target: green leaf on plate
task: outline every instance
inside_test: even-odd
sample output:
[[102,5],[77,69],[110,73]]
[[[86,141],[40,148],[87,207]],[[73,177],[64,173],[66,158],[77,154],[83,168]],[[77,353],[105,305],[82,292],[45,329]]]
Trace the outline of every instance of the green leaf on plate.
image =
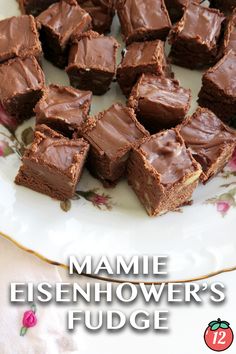
[[221,201],[226,201],[232,204],[233,205],[235,201],[233,195],[229,192],[224,194],[223,194],[219,196],[218,200]]
[[228,193],[229,194],[233,197],[236,195],[236,188],[231,189]]
[[28,127],[30,128],[27,128],[22,132],[21,137],[22,141],[24,144],[26,146],[30,145],[33,141],[34,137],[34,132],[32,128],[33,127]]
[[6,157],[10,155],[14,154],[14,150],[8,145],[6,145],[3,151],[3,156]]
[[71,208],[71,201],[69,200],[65,200],[67,201],[62,201],[60,204],[61,209],[65,212],[68,212]]

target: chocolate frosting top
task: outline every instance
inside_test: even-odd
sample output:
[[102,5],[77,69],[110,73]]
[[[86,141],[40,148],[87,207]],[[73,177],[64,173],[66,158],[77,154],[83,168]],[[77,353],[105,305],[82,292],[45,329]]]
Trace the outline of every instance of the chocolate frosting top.
[[129,150],[135,142],[149,135],[147,131],[139,124],[135,117],[134,112],[132,109],[125,107],[120,104],[115,104],[104,112],[99,114],[96,121],[94,123],[95,127],[91,129],[88,126],[88,130],[85,132],[84,137],[95,147],[99,150],[102,155],[104,153],[112,158],[115,158],[121,152],[126,149]]
[[68,41],[74,32],[82,32],[90,26],[91,22],[91,18],[88,13],[79,6],[80,5],[70,4],[65,1],[61,1],[52,5],[46,10],[40,14],[37,18],[38,22],[42,25],[48,27],[58,35],[60,39],[62,45],[66,45]]
[[69,58],[69,67],[75,65],[83,69],[100,69],[104,71],[115,73],[116,69],[116,61],[117,49],[119,46],[117,41],[113,37],[109,36],[104,36],[92,31],[88,31],[80,36],[73,46],[71,48]]
[[183,17],[178,26],[179,36],[190,39],[195,38],[201,43],[205,44],[210,48],[216,45],[221,32],[221,27],[222,23],[225,19],[224,15],[217,10],[207,8],[197,4],[191,2],[187,8]]
[[37,56],[41,54],[41,47],[35,21],[32,16],[22,15],[24,16],[14,17],[8,18],[0,21],[0,62],[19,56],[23,57],[31,54]]
[[45,83],[45,78],[42,70],[35,57],[31,56],[24,59],[19,58],[13,59],[4,64],[0,65],[0,83],[1,81],[0,90],[0,97],[1,101],[7,100],[15,95],[19,94],[24,93],[30,90],[38,90],[43,88]]
[[161,58],[164,57],[164,42],[163,42],[159,40],[154,40],[156,41],[136,42],[130,44],[124,52],[123,58],[120,67],[132,67],[151,64],[155,64],[158,62],[156,61],[161,62]]
[[48,128],[44,128],[43,130],[36,130],[35,135],[35,139],[30,149],[28,150],[27,155],[31,159],[45,161],[49,165],[53,166],[65,172],[73,172],[73,164],[79,161],[79,155],[84,149],[88,147],[88,144],[82,139],[71,140],[64,137]]
[[171,24],[168,13],[163,0],[151,0],[147,1],[139,0],[118,0],[117,3],[118,14],[122,23],[122,29],[125,36],[132,35],[134,31],[138,30],[143,31],[146,29],[150,30],[154,30],[171,27]]
[[230,34],[229,41],[227,49],[231,50],[229,49],[231,49],[235,51],[236,51],[236,22],[235,25]]
[[87,11],[90,15],[92,19],[92,28],[100,33],[104,32],[109,31],[115,11],[114,0],[108,0],[110,1],[102,0],[82,0],[84,1],[79,0],[79,3],[81,7]]
[[223,150],[228,143],[236,142],[236,131],[234,131],[228,127],[226,127],[218,117],[213,113],[209,110],[205,108],[198,108],[197,111],[180,126],[180,133],[193,155],[197,155],[196,159],[200,162],[204,171],[208,168],[209,164],[210,164],[217,160],[221,151]]
[[85,3],[89,2],[95,6],[100,6],[104,8],[104,9],[111,8],[109,9],[114,9],[115,5],[115,1],[117,0],[77,0],[78,4],[81,5],[85,4]]
[[232,49],[232,50],[236,51],[236,10],[235,8],[232,14],[229,18],[227,24],[225,34],[223,46],[223,51],[227,51]]
[[232,51],[229,51],[214,67],[209,69],[204,75],[203,77],[203,81],[205,80],[210,81],[221,90],[224,91],[224,95],[231,96],[235,101],[236,91],[236,53]]
[[44,140],[39,144],[37,152],[37,156],[39,156],[49,163],[51,165],[53,165],[58,168],[62,170],[66,170],[71,166],[73,162],[76,162],[75,157],[80,151],[80,145],[74,142],[69,144],[67,143],[69,142],[53,139],[48,138]]
[[178,81],[170,79],[160,76],[149,74],[143,74],[137,84],[135,90],[135,95],[134,99],[141,100],[145,98],[149,100],[150,104],[160,103],[166,106],[175,108],[182,107],[188,105],[190,100],[191,94],[190,90],[185,89],[180,86]]
[[173,129],[174,130],[168,130],[154,135],[143,144],[142,144],[140,148],[143,153],[148,161],[154,168],[160,176],[160,182],[165,185],[175,183],[181,180],[185,176],[190,173],[196,170],[196,166],[194,165],[190,154],[186,148],[182,139],[177,132]]
[[92,92],[88,91],[82,91],[69,87],[64,86],[50,85],[47,89],[42,99],[38,103],[35,108],[35,111],[37,116],[37,120],[40,120],[40,118],[58,119],[63,120],[71,124],[80,124],[88,113],[91,103],[92,96]]

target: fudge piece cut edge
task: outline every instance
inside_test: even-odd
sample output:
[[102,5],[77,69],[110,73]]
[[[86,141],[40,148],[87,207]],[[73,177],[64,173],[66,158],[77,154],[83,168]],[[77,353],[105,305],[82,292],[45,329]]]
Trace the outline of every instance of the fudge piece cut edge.
[[[236,146],[236,131],[226,126],[213,112],[206,108],[199,107],[193,115],[185,119],[184,122],[177,127],[186,145],[191,152],[193,157],[202,167],[202,173],[199,179],[205,184],[212,178],[222,171],[229,161],[233,154],[234,150]],[[216,124],[218,124],[219,128],[218,134],[221,134],[217,141],[213,144],[212,139],[208,138],[208,145],[206,139],[204,143],[200,144],[200,140],[196,142],[197,147],[194,149],[194,143],[189,142],[187,137],[188,133],[184,133],[184,130],[189,127],[191,130],[191,124],[199,117],[200,117],[206,114],[209,118],[209,123],[212,119],[212,133],[216,128]],[[218,148],[215,158],[211,160],[207,155],[208,150],[213,147]],[[203,129],[205,128],[208,135],[210,135],[208,125],[202,124],[199,130],[199,134],[203,133],[204,136]],[[196,128],[193,124],[192,129],[196,135]],[[224,135],[224,140],[222,136],[222,135]],[[206,150],[204,155],[204,149]],[[217,139],[217,136],[214,137]],[[206,119],[204,116],[204,120]]]
[[[137,146],[143,142],[150,135],[141,124],[137,120],[133,109],[127,107],[119,103],[114,104],[106,110],[100,113],[94,117],[89,118],[85,124],[81,135],[89,142],[90,146],[90,150],[88,160],[88,168],[92,175],[99,179],[103,183],[104,187],[114,187],[118,183],[121,178],[125,176],[127,163],[130,152],[133,146]],[[118,148],[115,152],[107,151],[103,150],[103,147],[99,146],[97,142],[93,141],[95,140],[89,136],[89,133],[95,129],[99,121],[103,119],[107,112],[111,111],[113,109],[118,110],[117,113],[118,114],[119,109],[125,111],[125,113],[133,123],[133,128],[140,133],[140,138],[135,139],[135,137],[133,142],[129,141],[126,142],[125,146]],[[111,123],[111,134],[115,134],[115,129],[113,128]]]
[[[92,91],[81,91],[69,86],[51,84],[45,88],[44,93],[42,97],[35,106],[34,111],[36,115],[36,124],[44,124],[48,126],[52,129],[58,132],[67,137],[71,137],[75,132],[79,132],[88,117],[91,106],[92,100]],[[67,94],[71,94],[75,98],[72,102],[63,102],[59,100],[58,107],[58,111],[62,104],[68,110],[70,107],[70,103],[72,103],[73,110],[78,110],[78,115],[81,119],[81,122],[75,122],[74,118],[72,122],[70,122],[68,117],[63,117],[64,110],[60,111],[62,112],[57,111],[50,114],[45,114],[45,109],[47,113],[48,108],[51,110],[54,104],[57,105],[56,98],[61,95],[63,96],[63,93]],[[52,96],[51,97],[50,103],[46,103],[51,92]],[[78,103],[76,108],[76,95],[78,95]],[[55,93],[55,102],[53,96],[53,89]],[[79,100],[82,99],[83,103]],[[84,99],[81,98],[83,95]]]
[[[27,61],[31,61],[32,65],[37,73],[38,75],[38,79],[37,88],[32,88],[26,87],[24,92],[16,92],[13,86],[12,94],[3,98],[3,94],[1,94],[1,98],[0,103],[5,111],[17,119],[19,123],[27,119],[31,118],[34,114],[33,110],[36,104],[42,96],[45,88],[45,78],[44,73],[36,58],[33,56],[28,56],[30,57],[20,58],[18,57],[10,60],[0,65],[1,69],[6,67],[10,68],[12,64],[12,67],[16,63],[23,67],[23,72],[27,77],[27,70],[24,69],[25,63]],[[10,85],[12,81],[9,78]],[[18,97],[18,102],[16,101],[16,97]],[[28,76],[25,81],[29,80]],[[26,105],[24,101],[28,101]],[[24,99],[27,94],[27,99]]]
[[[65,201],[72,198],[74,195],[82,173],[89,149],[89,144],[83,139],[68,139],[44,125],[40,125],[36,127],[34,140],[30,147],[26,149],[22,159],[22,164],[15,179],[15,184],[26,187],[42,194],[44,194],[54,199]],[[68,146],[81,148],[78,153],[74,153],[70,166],[65,169],[64,171],[50,162],[46,160],[41,156],[37,157],[37,148],[41,141],[56,138],[57,140],[55,146],[59,146],[58,141],[68,145]],[[59,186],[56,185],[58,181]]]
[[[138,119],[145,127],[148,130],[152,133],[156,133],[163,129],[168,129],[172,128],[181,122],[185,117],[190,108],[192,96],[190,89],[186,89],[181,86],[178,80],[156,75],[149,73],[142,74],[132,90],[128,100],[128,106],[134,109]],[[170,100],[170,107],[168,110],[168,95],[166,101],[162,100],[165,98],[165,90],[163,93],[155,103],[149,99],[148,93],[143,94],[139,91],[139,87],[145,86],[145,83],[148,88],[150,84],[154,91],[155,84],[155,80],[158,81],[163,81],[163,89],[168,90],[168,86],[170,86],[170,94],[176,89],[176,113],[174,113],[175,108],[173,106],[173,95]],[[185,102],[178,100],[178,96],[184,95],[186,99]],[[161,82],[160,85],[155,87],[157,91],[161,93],[162,87]],[[146,114],[145,111],[145,106],[141,107],[143,102],[146,106]],[[149,110],[147,107],[149,101]]]
[[[73,42],[69,54],[68,64],[66,68],[66,72],[69,78],[71,86],[81,90],[88,90],[92,91],[94,95],[104,95],[110,88],[112,82],[115,77],[116,73],[117,63],[117,52],[120,45],[113,36],[105,36],[91,30],[78,35],[74,34]],[[86,65],[84,58],[80,64],[77,57],[79,50],[79,46],[82,41],[91,41],[99,39],[106,41],[110,41],[110,45],[113,52],[111,56],[110,67],[101,64],[96,62],[96,56],[92,64]],[[87,47],[85,42],[83,46]],[[98,58],[101,61],[102,56]],[[102,50],[102,44],[101,47]]]
[[[198,184],[202,170],[200,165],[192,156],[190,152],[186,147],[182,138],[177,129],[172,129],[170,130],[164,131],[150,137],[138,148],[133,148],[130,157],[128,165],[128,182],[136,194],[141,203],[146,210],[149,216],[162,215],[170,211],[175,211],[184,205],[188,205],[191,201],[192,195]],[[168,184],[161,182],[161,175],[147,158],[144,150],[143,149],[146,144],[165,135],[172,133],[175,134],[177,145],[176,151],[181,147],[186,156],[188,156],[189,162],[191,165],[191,170],[185,173],[183,168],[183,175],[180,179]],[[164,148],[164,153],[171,154],[172,144],[168,144],[162,148]],[[176,164],[176,168],[179,168],[179,164]]]

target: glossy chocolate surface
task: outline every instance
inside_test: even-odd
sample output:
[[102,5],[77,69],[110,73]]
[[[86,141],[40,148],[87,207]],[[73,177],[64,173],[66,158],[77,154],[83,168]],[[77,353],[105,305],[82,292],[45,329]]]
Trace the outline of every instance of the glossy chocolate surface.
[[190,90],[185,89],[180,86],[178,81],[163,77],[150,74],[143,74],[132,90],[129,100],[129,105],[137,111],[145,126],[145,122],[155,129],[155,125],[160,125],[160,127],[168,128],[172,125],[176,124],[184,118],[190,106],[191,93]]
[[223,47],[223,52],[225,53],[230,50],[232,50],[236,52],[236,9],[235,9],[229,18],[226,28]]
[[200,43],[201,43],[210,48],[216,45],[221,32],[221,26],[225,18],[218,10],[210,9],[194,3],[191,3],[187,8],[185,12],[184,16],[180,23],[178,30],[178,34],[179,38],[194,39]]
[[136,141],[141,139],[148,135],[148,134],[144,129],[137,121],[135,117],[134,112],[132,109],[125,107],[120,104],[115,104],[104,112],[99,114],[96,121],[94,121],[94,128],[90,129],[89,126],[84,136],[101,154],[105,153],[107,155],[111,158],[115,157],[124,151],[129,150]]
[[138,83],[137,88],[137,94],[136,98],[141,100],[146,97],[150,102],[150,104],[160,103],[164,105],[169,106],[173,108],[184,105],[188,104],[189,101],[190,91],[181,87],[180,86],[178,81],[159,76],[160,77],[150,74],[143,74]]
[[18,0],[21,12],[25,14],[30,14],[34,16],[38,16],[39,14],[45,10],[51,5],[56,2],[58,2],[58,0]]
[[71,66],[75,65],[79,68],[84,69],[95,69],[113,73],[115,74],[116,68],[116,57],[118,45],[117,41],[112,37],[100,35],[92,30],[81,35],[71,48],[69,58],[69,63],[68,70]]
[[32,145],[26,150],[22,159],[23,163],[16,177],[15,182],[26,187],[47,195],[53,198],[61,200],[66,200],[72,198],[75,193],[77,184],[80,178],[88,151],[89,147],[88,143],[82,139],[68,139],[57,133],[44,125],[36,126],[35,136]]
[[62,47],[66,45],[74,32],[82,32],[90,26],[91,20],[89,14],[78,5],[70,4],[65,1],[61,1],[56,3],[51,6],[37,17],[37,19],[41,26],[45,26],[58,36],[60,43]]
[[3,62],[12,58],[17,57],[25,57],[31,55],[40,58],[42,52],[41,45],[39,41],[39,37],[36,26],[36,22],[32,16],[23,15],[18,17],[13,17],[0,21],[0,62]]
[[235,100],[236,100],[236,53],[232,51],[229,51],[214,67],[210,69],[204,74],[203,78],[203,82],[207,80],[207,81],[212,83],[215,87],[223,92],[224,95],[231,97]]
[[129,45],[124,51],[122,62],[120,67],[122,68],[127,67],[136,67],[142,65],[146,65],[155,64],[159,61],[162,65],[164,54],[164,42],[163,42],[159,40],[154,40],[156,41],[140,42],[136,42]]
[[[171,24],[167,10],[165,6],[164,0],[152,0],[148,1],[136,0],[117,0],[117,7],[119,19],[120,19],[122,32],[128,44],[129,43],[135,40],[154,39],[158,38],[163,39],[168,34]],[[158,35],[158,30],[160,32]],[[156,32],[155,34],[151,32]]]
[[87,11],[90,15],[92,19],[92,29],[100,33],[104,33],[110,31],[111,26],[112,22],[115,12],[115,7],[114,0],[79,0],[78,2],[81,7]]
[[153,41],[141,42],[136,42],[129,45],[124,51],[122,60],[117,70],[117,79],[120,86],[122,90],[125,95],[129,95],[132,88],[135,84],[139,78],[142,73],[149,73],[166,76],[171,76],[171,69],[169,64],[166,59],[164,46],[164,42],[158,40]]
[[140,148],[143,153],[148,161],[160,175],[160,182],[163,184],[171,184],[175,183],[179,181],[187,174],[195,170],[191,156],[187,150],[182,139],[175,130],[167,130],[167,131],[154,135],[143,144],[142,144]]
[[92,93],[89,91],[80,91],[73,88],[64,86],[50,85],[45,91],[43,98],[39,101],[35,108],[36,118],[38,124],[40,124],[48,122],[48,124],[63,124],[69,125],[72,129],[80,126],[87,117],[90,108],[92,97]]
[[213,113],[209,110],[204,108],[198,108],[196,112],[184,122],[180,128],[180,133],[184,140],[187,146],[190,150],[193,155],[202,166],[204,172],[205,171],[216,161],[224,149],[231,143],[236,143],[236,132],[229,128],[225,126],[219,118]]
[[89,31],[79,36],[75,36],[75,42],[70,49],[69,58],[69,63],[66,69],[71,85],[76,88],[83,90],[90,90],[96,95],[103,95],[108,91],[116,72],[116,62],[117,50],[119,46],[117,41],[112,37],[101,35],[93,31]]
[[32,90],[40,90],[44,87],[45,81],[44,75],[42,70],[35,58],[31,56],[23,59],[17,58],[11,60],[4,64],[0,65],[0,83],[1,81],[0,89],[0,93],[1,101],[3,102],[15,96],[15,95],[24,94]]
[[190,3],[191,2],[196,2],[198,3],[202,0],[165,0],[165,3],[170,16],[172,22],[175,22],[180,20],[183,15],[186,8]]
[[49,135],[44,131],[36,130],[35,139],[33,144],[27,154],[27,159],[31,159],[39,161],[42,161],[48,165],[52,166],[60,170],[68,173],[73,175],[73,170],[71,170],[72,165],[77,162],[78,158],[78,154],[80,154],[82,149],[86,144],[82,139],[74,140],[70,140],[60,135],[55,133]]

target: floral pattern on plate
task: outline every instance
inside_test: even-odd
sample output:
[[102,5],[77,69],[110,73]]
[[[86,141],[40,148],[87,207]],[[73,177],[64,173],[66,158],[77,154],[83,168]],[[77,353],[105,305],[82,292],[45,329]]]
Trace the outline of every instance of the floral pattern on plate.
[[[216,205],[217,210],[223,217],[226,216],[230,209],[235,208],[236,208],[236,187],[232,188],[230,188],[227,192],[223,193],[218,196],[211,198],[206,201],[206,203]],[[236,177],[236,148],[233,155],[233,156],[226,169],[222,172],[220,176],[225,179],[227,179],[231,177]],[[222,188],[228,188],[234,186],[232,185],[236,185],[236,181],[234,181],[229,183],[221,185]]]
[[[21,139],[18,138],[15,132],[16,132],[17,124],[14,118],[6,114],[0,104],[0,124],[6,128],[7,132],[0,131],[0,136],[2,137],[0,140],[0,157],[6,157],[12,154],[17,153],[20,158],[23,154],[26,147],[31,144],[33,140],[34,134],[32,127],[29,127],[23,130],[21,134]],[[96,207],[101,210],[112,210],[112,204],[111,197],[103,192],[99,192],[98,188],[85,191],[77,191],[74,199],[80,199],[81,197],[90,202]],[[61,208],[64,212],[68,212],[71,208],[71,201],[67,200],[60,203]]]
[[[21,134],[21,140],[18,139],[15,132],[17,126],[15,120],[4,112],[0,105],[0,124],[4,126],[7,129],[8,133],[2,132],[0,130],[0,134],[2,137],[2,141],[0,138],[0,156],[5,158],[15,152],[21,157],[25,149],[33,140],[33,129],[29,127],[23,130]],[[102,192],[99,192],[98,188],[85,191],[77,191],[74,199],[80,199],[81,197],[90,202],[96,207],[101,210],[111,210],[113,204],[110,196]],[[206,201],[206,204],[212,204],[216,206],[216,210],[223,216],[226,216],[230,209],[236,208],[236,187],[226,192],[223,193],[218,196],[211,198]],[[231,160],[226,168],[219,176],[227,180],[230,177],[236,176],[236,148]],[[64,212],[68,212],[71,208],[72,204],[70,200],[60,202],[60,207]],[[224,184],[220,187],[225,188],[230,187],[236,183],[236,181],[226,184]]]

